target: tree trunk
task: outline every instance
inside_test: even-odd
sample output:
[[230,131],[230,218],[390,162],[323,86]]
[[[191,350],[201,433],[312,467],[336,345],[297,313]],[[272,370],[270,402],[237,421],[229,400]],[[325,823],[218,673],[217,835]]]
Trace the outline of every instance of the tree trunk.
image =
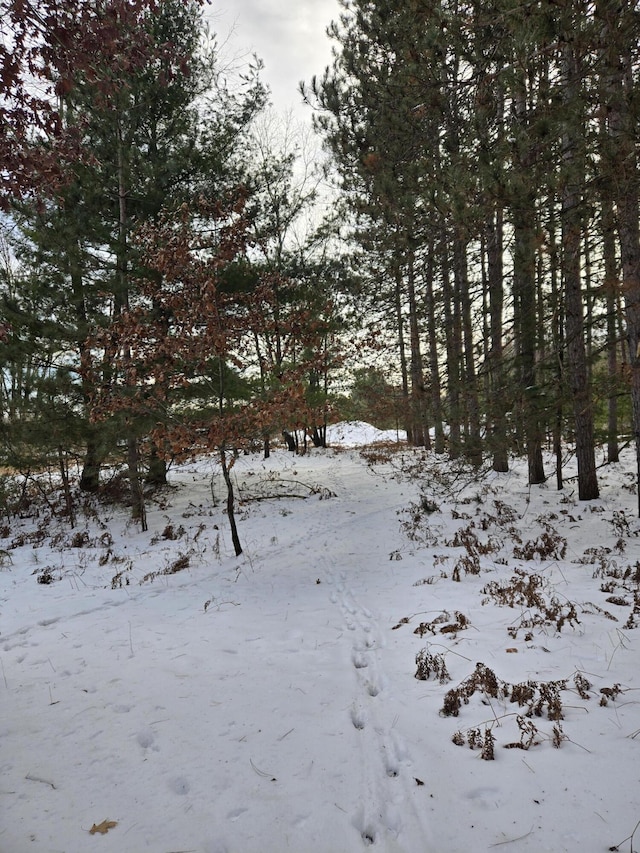
[[402,274],[398,264],[394,266],[395,292],[394,291],[400,365],[402,389],[402,409],[403,425],[407,435],[408,444],[412,444],[413,439],[410,415],[409,387],[408,370],[404,332],[404,324],[402,306]]
[[102,460],[102,453],[99,447],[99,442],[96,436],[90,434],[87,441],[82,471],[79,484],[81,490],[90,493],[94,493],[98,491],[100,484],[100,472]]
[[426,284],[425,299],[429,348],[429,362],[432,418],[434,422],[434,450],[436,454],[443,454],[445,450],[445,437],[443,423],[440,372],[439,367],[437,325],[433,275],[434,275],[434,243],[432,239],[429,244],[428,257],[428,264],[426,272]]
[[487,223],[487,253],[490,329],[490,349],[488,366],[490,378],[489,420],[490,442],[493,455],[492,468],[498,472],[507,472],[509,468],[506,429],[505,390],[505,375],[503,358],[503,214],[501,206],[497,204]]
[[514,304],[514,323],[518,340],[519,380],[522,388],[521,407],[527,454],[529,483],[538,484],[546,481],[542,454],[543,434],[540,415],[540,391],[537,384],[536,357],[537,333],[536,298],[536,188],[533,172],[535,157],[526,129],[528,124],[526,97],[526,84],[522,71],[514,95],[516,131],[518,139],[511,186],[514,239],[513,278]]
[[473,336],[467,260],[467,245],[462,228],[457,228],[454,240],[454,275],[456,279],[455,291],[459,294],[460,306],[460,319],[463,354],[462,355],[462,374],[464,378],[464,402],[467,415],[466,428],[465,455],[474,466],[479,467],[482,462],[482,451],[480,431],[480,412],[473,346]]
[[410,365],[411,385],[411,415],[413,442],[413,446],[429,446],[429,439],[428,426],[426,422],[424,380],[416,297],[413,254],[408,257],[407,278],[407,285],[409,308],[410,345],[411,355]]
[[[123,134],[121,121],[117,120],[117,128],[118,206],[119,204],[117,263],[119,290],[114,301],[114,312],[117,316],[128,307],[128,233],[127,188]],[[140,523],[143,531],[147,530],[146,510],[143,491],[140,479],[138,442],[136,432],[136,425],[127,418],[127,461],[132,503],[132,519]],[[128,365],[132,359],[128,344],[125,343],[125,360]]]
[[584,336],[583,297],[581,285],[581,262],[582,198],[581,185],[584,181],[584,171],[579,152],[579,140],[584,131],[579,100],[579,71],[575,48],[570,43],[564,46],[564,66],[565,130],[563,136],[563,173],[564,184],[562,202],[563,271],[566,319],[566,336],[570,385],[572,397],[575,428],[575,442],[578,471],[578,491],[580,500],[592,500],[599,496],[595,458],[593,417]]
[[135,437],[131,436],[127,440],[127,462],[132,501],[132,519],[136,522],[140,523],[142,532],[147,531],[147,520],[144,494],[141,483],[139,467],[139,457],[138,444]]
[[232,541],[236,556],[239,556],[243,550],[239,538],[235,516],[235,498],[232,480],[227,462],[225,450],[221,447],[220,452],[220,458],[221,466],[227,490],[227,513],[231,531]]
[[604,283],[607,317],[607,357],[608,379],[607,440],[607,459],[610,464],[619,461],[618,425],[618,345],[617,322],[617,295],[619,286],[616,257],[614,211],[610,198],[603,196],[601,200],[601,217],[602,247],[604,266]]
[[442,227],[441,260],[445,331],[447,372],[448,380],[447,388],[448,404],[449,446],[449,455],[452,460],[459,459],[461,452],[460,369],[461,347],[461,336],[456,318],[455,299],[454,289],[451,283],[451,277],[448,254],[448,242],[446,238],[446,227]]
[[601,21],[601,42],[603,46],[601,66],[610,139],[604,141],[605,163],[610,166],[603,179],[610,178],[617,211],[617,226],[619,238],[627,338],[631,379],[632,425],[636,445],[638,514],[640,515],[640,241],[638,169],[635,138],[636,132],[636,120],[633,101],[636,90],[632,67],[634,47],[638,37],[634,8],[630,10],[628,2],[620,3],[615,0],[600,0],[597,11]]
[[148,470],[145,481],[149,486],[155,488],[167,485],[167,465],[165,460],[160,456],[156,447],[153,446],[148,461]]
[[564,372],[565,350],[564,339],[565,323],[564,319],[565,311],[562,290],[559,283],[559,271],[560,267],[556,217],[556,202],[554,194],[549,187],[549,200],[547,218],[547,226],[549,246],[550,308],[551,320],[551,345],[554,364],[553,370],[554,392],[555,397],[553,410],[552,437],[556,474],[556,488],[561,491],[564,486],[562,465],[563,461],[562,443],[563,439],[564,387]]

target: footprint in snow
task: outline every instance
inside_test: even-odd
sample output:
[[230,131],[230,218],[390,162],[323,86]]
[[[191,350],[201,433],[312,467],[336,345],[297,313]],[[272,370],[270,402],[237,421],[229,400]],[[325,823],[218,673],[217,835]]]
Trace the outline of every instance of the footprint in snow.
[[381,691],[381,686],[376,680],[368,681],[366,685],[366,689],[370,697],[374,697],[378,696]]
[[144,749],[153,749],[157,752],[159,748],[155,743],[155,735],[153,731],[149,729],[146,729],[139,732],[137,736],[137,741],[140,747]]
[[363,669],[367,667],[368,663],[366,659],[363,654],[359,651],[354,651],[352,658],[353,665],[357,669]]
[[366,716],[365,712],[361,709],[357,708],[351,708],[351,718],[353,726],[358,730],[364,729],[366,725]]
[[180,796],[184,796],[188,794],[190,790],[190,783],[185,777],[180,776],[174,778],[170,780],[169,787],[175,794]]

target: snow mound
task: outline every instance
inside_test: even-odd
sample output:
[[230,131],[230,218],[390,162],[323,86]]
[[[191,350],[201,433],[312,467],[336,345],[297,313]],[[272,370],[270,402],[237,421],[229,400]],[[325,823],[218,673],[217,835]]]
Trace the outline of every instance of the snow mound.
[[402,430],[381,430],[367,423],[358,421],[336,423],[327,427],[327,443],[331,446],[353,447],[388,442],[406,442],[406,432]]

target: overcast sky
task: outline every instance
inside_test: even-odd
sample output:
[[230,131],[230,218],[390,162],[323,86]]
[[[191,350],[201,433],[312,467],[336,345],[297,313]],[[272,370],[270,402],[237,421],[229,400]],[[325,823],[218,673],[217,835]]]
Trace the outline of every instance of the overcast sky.
[[331,60],[331,43],[326,34],[326,27],[340,15],[339,0],[212,0],[211,6],[205,7],[205,14],[221,43],[229,36],[224,52],[231,55],[256,53],[263,61],[265,66],[262,78],[271,90],[274,107],[281,113],[293,108],[298,116],[310,115],[310,111],[301,106],[301,99],[297,89],[300,80],[310,81],[314,74],[320,76]]

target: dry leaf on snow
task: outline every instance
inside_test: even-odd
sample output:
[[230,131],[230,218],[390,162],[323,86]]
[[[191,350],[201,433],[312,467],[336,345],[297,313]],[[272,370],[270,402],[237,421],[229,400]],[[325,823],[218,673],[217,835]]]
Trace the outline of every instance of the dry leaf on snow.
[[91,834],[97,834],[95,833],[105,834],[111,829],[117,826],[117,821],[104,820],[99,824],[94,823],[89,832]]

